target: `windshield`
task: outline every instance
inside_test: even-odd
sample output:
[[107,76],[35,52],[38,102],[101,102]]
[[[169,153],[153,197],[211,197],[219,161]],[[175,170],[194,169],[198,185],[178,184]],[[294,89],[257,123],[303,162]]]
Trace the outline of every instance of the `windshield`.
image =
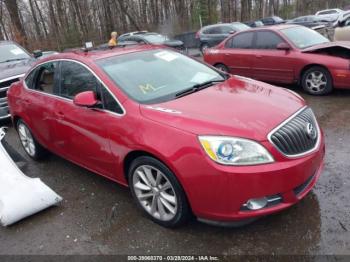
[[293,28],[282,29],[281,31],[297,48],[302,49],[313,46],[319,44],[330,42],[329,40],[317,32],[311,29],[304,27],[291,27]]
[[30,58],[29,54],[24,51],[23,49],[18,46],[14,44],[9,44],[11,43],[7,44],[1,44],[0,47],[0,63],[8,62],[13,61],[19,60],[28,59]]
[[161,44],[165,42],[165,41],[169,39],[165,36],[158,34],[154,34],[150,35],[144,35],[143,37],[149,42],[153,44]]
[[207,66],[193,59],[173,51],[161,49],[139,52],[122,55],[104,59],[97,61],[97,63],[122,90],[131,98],[139,103],[146,104],[159,103],[175,99],[177,94],[198,84],[202,84],[211,81],[223,81],[225,78],[221,74]]
[[250,27],[244,24],[240,23],[234,23],[233,25],[237,30],[242,31],[250,29]]

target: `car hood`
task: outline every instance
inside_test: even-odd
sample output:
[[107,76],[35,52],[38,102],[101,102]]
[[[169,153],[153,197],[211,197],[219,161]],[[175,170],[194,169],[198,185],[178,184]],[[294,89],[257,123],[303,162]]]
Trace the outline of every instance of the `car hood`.
[[329,42],[316,45],[306,48],[300,51],[303,52],[308,52],[319,51],[325,49],[336,47],[339,47],[344,48],[348,50],[350,50],[350,42],[348,41],[338,41],[334,42]]
[[275,87],[264,83],[249,79],[240,77],[232,77],[227,81],[197,92],[168,102],[151,105],[141,105],[140,109],[143,116],[152,120],[189,132],[199,135],[218,135],[244,137],[260,141],[266,141],[269,132],[300,109],[305,106],[304,100],[299,96],[294,94],[290,91]]
[[184,43],[182,41],[178,40],[168,40],[163,43],[163,44],[170,47],[179,47],[184,45]]
[[5,79],[10,77],[19,75],[24,74],[29,70],[31,66],[35,61],[34,59],[30,59],[26,60],[19,61],[4,63],[0,63],[0,81],[3,79]]

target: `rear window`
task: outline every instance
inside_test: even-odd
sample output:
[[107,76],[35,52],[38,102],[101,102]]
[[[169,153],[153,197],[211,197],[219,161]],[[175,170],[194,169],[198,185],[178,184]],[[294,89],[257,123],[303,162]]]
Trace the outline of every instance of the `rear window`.
[[233,37],[227,42],[226,47],[230,48],[239,49],[251,49],[253,46],[253,38],[254,34],[253,32],[250,32],[246,33],[241,33]]

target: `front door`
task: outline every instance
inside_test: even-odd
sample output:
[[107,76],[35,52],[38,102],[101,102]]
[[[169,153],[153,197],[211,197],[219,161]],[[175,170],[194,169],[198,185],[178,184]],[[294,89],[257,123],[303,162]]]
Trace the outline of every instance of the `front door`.
[[101,84],[97,78],[84,66],[79,63],[71,61],[62,61],[60,65],[61,70],[60,79],[60,96],[65,99],[58,101],[55,110],[55,114],[57,119],[56,130],[56,137],[55,142],[62,155],[75,162],[87,168],[103,175],[110,176],[115,169],[115,159],[113,159],[111,152],[107,127],[111,117],[109,113],[103,110],[78,106],[73,103],[74,97],[78,94],[85,91],[94,91],[98,97],[100,93]]
[[256,32],[255,51],[254,61],[253,66],[253,78],[264,81],[275,83],[293,83],[294,79],[294,69],[296,61],[296,57],[293,50],[278,50],[277,47],[278,44],[285,42],[282,38],[275,33],[270,31],[260,31]]

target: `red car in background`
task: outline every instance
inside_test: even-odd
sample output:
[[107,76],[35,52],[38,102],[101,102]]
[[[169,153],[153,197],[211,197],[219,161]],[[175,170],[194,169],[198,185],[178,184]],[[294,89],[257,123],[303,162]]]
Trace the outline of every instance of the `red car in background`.
[[208,63],[224,71],[243,76],[252,78],[263,81],[281,84],[290,84],[297,83],[302,86],[307,93],[314,95],[324,95],[329,93],[335,88],[350,88],[350,44],[347,42],[331,42],[320,34],[313,30],[302,26],[292,25],[280,25],[266,28],[259,28],[237,33],[225,40],[216,47],[207,50],[204,55],[204,60]]
[[103,51],[65,53],[45,58],[34,66],[21,81],[12,85],[8,93],[11,116],[22,144],[28,155],[34,159],[41,159],[49,150],[81,166],[130,188],[137,205],[150,218],[161,225],[169,227],[177,226],[184,222],[193,214],[201,220],[228,223],[241,220],[245,221],[282,210],[298,202],[313,188],[321,173],[325,149],[323,134],[312,111],[301,97],[289,91],[256,81],[229,75],[172,50],[162,47],[143,45]]

